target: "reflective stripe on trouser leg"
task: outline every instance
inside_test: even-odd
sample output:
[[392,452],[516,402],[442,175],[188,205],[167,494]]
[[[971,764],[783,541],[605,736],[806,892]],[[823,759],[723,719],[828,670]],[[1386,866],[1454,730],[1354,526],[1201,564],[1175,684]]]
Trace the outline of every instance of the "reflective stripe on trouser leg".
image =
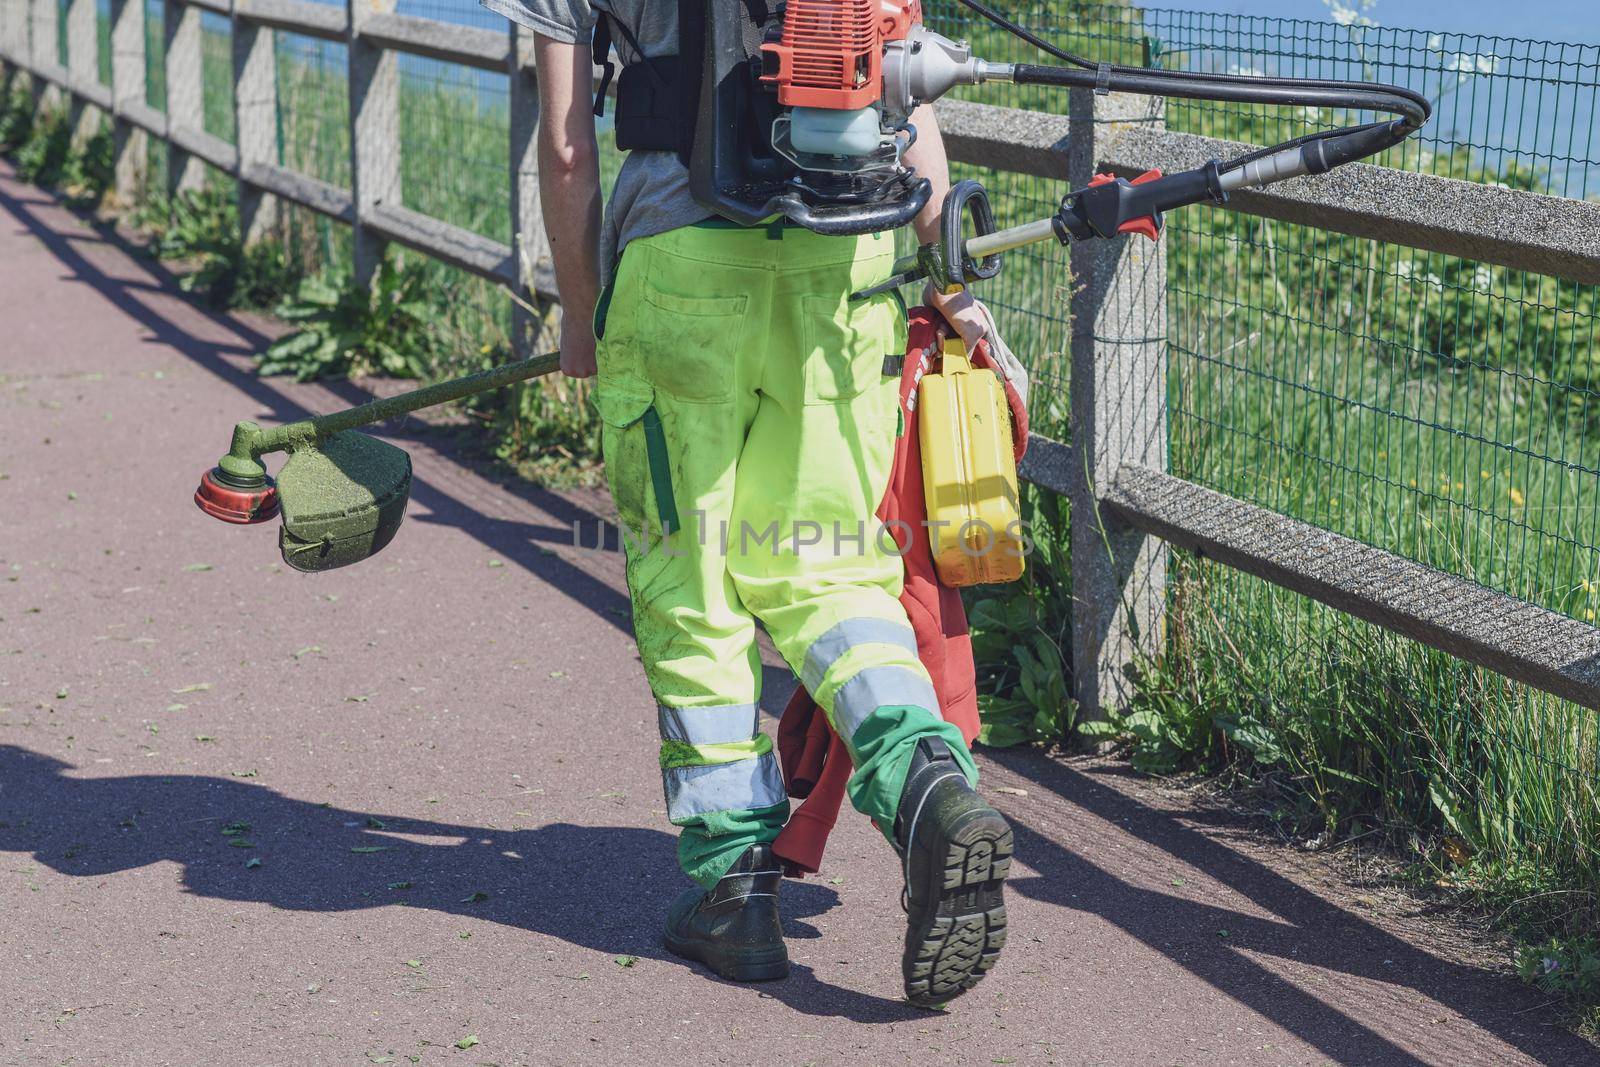
[[915,632],[907,622],[873,617],[856,617],[841,620],[813,641],[808,649],[800,675],[802,683],[809,692],[816,693],[821,689],[827,674],[837,661],[854,647],[866,644],[885,644],[899,646],[915,658],[918,652]]
[[941,718],[937,695],[927,671],[919,660],[916,636],[899,603],[885,600],[878,604],[886,615],[855,615],[841,619],[825,629],[807,648],[801,672],[802,682],[828,712],[833,726],[848,746],[864,721],[881,707],[920,708],[934,721]]
[[[669,819],[679,826],[693,819],[726,812],[758,810],[785,803],[786,796],[770,739],[765,735],[758,735],[753,740],[742,743],[713,746],[691,746],[681,742],[663,742],[663,776]],[[717,762],[689,762],[696,757]]]
[[753,703],[704,707],[675,707],[664,704],[658,705],[658,722],[661,739],[699,745],[707,745],[746,741],[757,735],[758,704]]
[[935,718],[939,717],[937,696],[925,671],[915,671],[900,665],[868,667],[856,673],[835,689],[832,696],[832,720],[836,729],[848,744],[868,717],[881,708],[904,707],[923,709]]
[[670,821],[681,826],[698,817],[733,811],[752,811],[785,803],[786,795],[772,750],[772,740],[757,729],[757,707],[754,703],[705,707],[675,707],[664,704],[658,706],[664,787]]

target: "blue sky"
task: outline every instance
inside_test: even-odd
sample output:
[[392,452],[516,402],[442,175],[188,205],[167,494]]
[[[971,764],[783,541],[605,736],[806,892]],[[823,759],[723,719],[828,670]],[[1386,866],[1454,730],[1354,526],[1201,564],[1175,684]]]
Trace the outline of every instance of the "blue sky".
[[[1600,3],[1595,0],[1534,0],[1514,3],[1503,0],[1377,0],[1368,15],[1381,26],[1490,34],[1582,43],[1600,44]],[[1318,19],[1328,18],[1328,8],[1319,0],[1152,0],[1151,6],[1183,8],[1230,13]],[[1358,6],[1358,0],[1343,0],[1350,6]]]

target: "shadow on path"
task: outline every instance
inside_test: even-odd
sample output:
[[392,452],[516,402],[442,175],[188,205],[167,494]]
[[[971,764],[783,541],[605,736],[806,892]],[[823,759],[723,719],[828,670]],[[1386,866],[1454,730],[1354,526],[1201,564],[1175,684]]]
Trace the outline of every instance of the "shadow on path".
[[[74,778],[69,764],[16,746],[0,745],[0,852],[29,853],[38,862],[64,875],[95,878],[168,860],[182,867],[182,891],[211,899],[259,903],[291,911],[335,912],[401,905],[505,924],[608,954],[630,954],[682,964],[660,947],[660,925],[667,901],[688,885],[677,871],[675,838],[656,829],[553,823],[533,829],[500,830],[344,809],[287,797],[267,787],[235,779],[183,775]],[[818,980],[809,968],[795,964],[788,979],[760,987],[800,1013],[869,1022],[892,1022],[928,1016],[901,1002],[845,990]],[[791,883],[782,895],[786,934],[799,940],[819,936],[806,920],[838,905],[837,892],[811,883]],[[251,857],[263,861],[255,870],[244,867]]]
[[[1097,779],[1124,773],[1112,767],[1090,774],[1066,764],[1023,752],[986,750],[991,759],[1146,844],[1228,886],[1275,917],[1265,918],[1131,883],[1059,843],[1071,839],[1070,826],[1032,825],[1013,817],[1017,854],[1038,876],[1012,879],[1007,886],[1027,897],[1102,918],[1228,996],[1299,1037],[1339,1064],[1483,1063],[1487,1053],[1469,1030],[1436,1025],[1409,1035],[1412,1046],[1430,1049],[1426,1060],[1256,960],[1266,955],[1415,992],[1461,1015],[1472,1024],[1541,1063],[1572,1065],[1600,1063],[1600,1052],[1575,1035],[1520,1012],[1540,1005],[1536,994],[1512,980],[1440,958],[1397,937],[1187,824],[1188,815],[1152,808]],[[1420,1019],[1427,1006],[1411,998],[1414,1018],[1395,1014],[1396,998],[1380,995],[1365,1016],[1392,1034]]]
[[[669,833],[626,826],[586,827],[565,823],[508,831],[344,810],[292,798],[241,780],[193,776],[68,777],[69,764],[13,746],[0,745],[0,851],[25,852],[65,876],[98,876],[169,860],[181,866],[184,891],[213,899],[259,902],[290,910],[337,912],[399,903],[497,922],[605,953],[661,958],[658,923],[664,902],[682,886]],[[1266,919],[1133,884],[1062,845],[1072,826],[1017,823],[1018,856],[1039,875],[1014,879],[1012,889],[1035,900],[1100,917],[1221,992],[1343,1064],[1416,1064],[1425,1062],[1374,1028],[1404,1026],[1389,1003],[1375,1004],[1367,1026],[1251,958],[1271,956],[1414,991],[1447,1007],[1541,1063],[1600,1063],[1592,1045],[1518,1013],[1530,1003],[1529,991],[1412,946],[1184,823],[1181,816],[1149,807],[1071,766],[1022,753],[989,751],[990,758],[1151,846],[1216,878],[1276,917]],[[64,264],[68,280],[88,285],[172,349],[286,421],[311,413],[283,389],[224,358],[259,352],[270,340],[235,317],[187,307],[236,336],[237,345],[207,342],[137,298],[143,291],[177,291],[169,273],[145,260],[138,266],[163,285],[112,278],[78,250],[81,238],[52,229],[37,209],[57,205],[36,190],[20,197],[0,183],[0,206]],[[540,543],[568,543],[573,520],[591,531],[599,516],[536,486],[489,478],[563,525],[550,526],[490,518],[424,478],[414,482],[413,497],[432,511],[426,521],[455,526],[620,629],[627,630],[627,597],[577,565],[540,551]],[[764,987],[799,1012],[875,1023],[926,1017],[904,1004],[838,989],[797,965],[790,980]],[[786,926],[792,937],[816,934],[803,920],[837,904],[833,890],[798,882],[785,889]],[[1482,1049],[1448,1046],[1476,1035],[1436,1026],[1427,1036],[1434,1062],[1483,1062]],[[787,671],[768,667],[765,708],[776,715],[792,683]],[[408,421],[385,428],[390,438],[439,441],[439,433]],[[221,829],[246,822],[253,849],[234,848]],[[371,397],[356,384],[326,385],[351,404]],[[103,225],[98,236],[132,258],[140,252]],[[615,907],[596,910],[598,886]],[[227,426],[218,424],[217,452],[225,448]],[[243,867],[255,855],[264,861],[258,870]]]

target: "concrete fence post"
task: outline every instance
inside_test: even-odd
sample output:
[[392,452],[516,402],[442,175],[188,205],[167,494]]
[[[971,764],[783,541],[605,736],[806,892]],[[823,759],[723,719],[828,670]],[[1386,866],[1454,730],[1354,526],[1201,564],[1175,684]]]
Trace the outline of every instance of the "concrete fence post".
[[36,113],[43,108],[56,104],[61,98],[61,91],[39,74],[43,71],[57,67],[59,63],[58,0],[24,0],[28,5],[30,38],[29,43],[29,54],[34,75],[32,85]]
[[[1126,668],[1161,649],[1167,551],[1161,541],[1105,516],[1098,504],[1120,464],[1134,463],[1164,471],[1167,465],[1166,378],[1166,242],[1153,243],[1136,235],[1081,243],[1072,247],[1071,405],[1073,477],[1070,483],[1071,559],[1074,594],[1073,649],[1074,684],[1082,720],[1094,721],[1127,704],[1132,692]],[[1115,126],[1137,123],[1160,128],[1163,122],[1160,99],[1077,90],[1071,92],[1068,178],[1071,188],[1085,187],[1102,162],[1105,139]]]
[[[68,0],[66,20],[67,38],[67,67],[77,84],[92,84],[98,80],[98,43],[96,9],[96,0]],[[101,117],[100,110],[74,94],[71,99],[71,143],[75,149],[80,149],[97,133]]]
[[18,84],[17,79],[28,63],[28,24],[26,0],[0,0],[0,94],[4,94],[0,99],[8,99]]
[[145,0],[112,0],[111,57],[114,147],[114,196],[119,206],[126,208],[138,203],[145,191],[148,157],[148,144],[145,132],[122,116],[123,110],[131,104],[144,104],[146,99],[146,63]]
[[202,131],[204,126],[202,69],[201,10],[179,0],[164,0],[164,18],[166,105],[168,128],[168,183],[171,194],[200,189],[205,182],[205,165],[203,160],[181,149],[171,137],[171,132],[179,130]]
[[236,183],[241,240],[248,245],[269,234],[277,221],[276,199],[244,178],[251,164],[277,164],[277,107],[274,30],[241,18],[235,14],[232,20],[233,100],[240,179]]
[[532,65],[534,33],[512,22],[511,26],[510,113],[510,190],[512,253],[516,271],[515,293],[522,303],[512,304],[512,344],[519,358],[530,355],[544,344],[545,315],[529,312],[528,306],[543,311],[544,303],[535,291],[535,272],[548,255],[540,202],[537,156],[537,133],[540,115],[537,83]]
[[381,265],[386,242],[365,225],[374,208],[387,204],[400,204],[400,135],[398,54],[373,44],[362,36],[363,25],[370,16],[392,12],[395,0],[347,0],[349,21],[348,74],[352,192],[356,215],[353,231],[354,278],[358,285],[367,287]]

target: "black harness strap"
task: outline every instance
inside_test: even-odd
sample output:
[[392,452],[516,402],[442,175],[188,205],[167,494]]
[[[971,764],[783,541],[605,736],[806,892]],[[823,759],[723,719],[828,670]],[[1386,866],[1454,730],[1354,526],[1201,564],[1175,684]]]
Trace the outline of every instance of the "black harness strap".
[[647,55],[637,37],[626,23],[603,11],[596,11],[597,17],[592,40],[592,62],[603,67],[603,75],[597,91],[593,110],[596,117],[604,115],[605,98],[615,73],[615,64],[610,61],[613,27],[621,34],[650,75],[657,88],[665,92],[669,83],[658,68],[654,58]]
[[[604,116],[606,96],[615,77],[616,103],[613,112],[617,148],[625,150],[672,151],[688,166],[701,106],[706,17],[713,0],[677,0],[678,55],[648,55],[634,32],[623,20],[606,11],[598,10],[592,41],[592,61],[604,71],[594,103],[594,115]],[[734,0],[745,54],[753,57],[758,51],[764,32],[774,16],[773,0]],[[615,33],[631,50],[619,73],[610,57]],[[740,127],[751,126],[750,136],[764,137],[770,127],[770,117],[753,125],[741,118]]]
[[592,38],[591,59],[593,64],[603,67],[603,75],[595,96],[593,107],[593,114],[598,117],[603,116],[606,97],[615,73],[615,65],[611,62],[610,55],[612,46],[611,21],[606,13],[598,12]]

